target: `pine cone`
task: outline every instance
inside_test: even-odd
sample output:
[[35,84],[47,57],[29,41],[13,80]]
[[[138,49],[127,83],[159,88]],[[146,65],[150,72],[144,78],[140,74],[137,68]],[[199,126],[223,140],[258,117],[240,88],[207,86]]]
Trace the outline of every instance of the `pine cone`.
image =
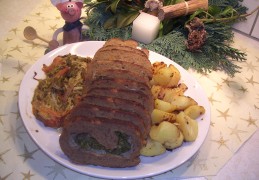
[[205,42],[207,38],[207,33],[206,31],[203,23],[199,18],[195,17],[190,23],[186,25],[186,29],[187,28],[189,32],[187,41],[185,42],[186,46],[189,51],[199,51],[199,50]]

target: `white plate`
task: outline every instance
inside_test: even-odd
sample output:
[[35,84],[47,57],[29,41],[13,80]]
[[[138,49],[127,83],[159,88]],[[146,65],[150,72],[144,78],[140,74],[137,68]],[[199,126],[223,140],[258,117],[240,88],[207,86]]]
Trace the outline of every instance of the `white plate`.
[[78,55],[79,56],[88,56],[92,57],[99,48],[101,48],[104,42],[98,41],[90,41],[78,43],[63,46],[47,54],[38,60],[26,73],[21,83],[19,94],[19,105],[20,113],[26,128],[31,137],[42,150],[53,159],[63,165],[78,172],[88,175],[102,178],[123,179],[130,179],[141,178],[156,175],[175,168],[182,164],[194,155],[198,150],[204,141],[209,129],[210,121],[210,108],[209,103],[204,91],[197,81],[185,70],[180,66],[169,59],[163,56],[153,52],[150,52],[150,62],[159,61],[163,61],[168,64],[172,64],[176,66],[181,73],[182,78],[181,82],[187,83],[188,89],[185,94],[190,96],[196,100],[201,105],[205,107],[206,112],[201,119],[198,119],[199,129],[199,133],[195,142],[189,143],[184,143],[181,147],[176,149],[171,152],[167,152],[162,155],[154,157],[141,157],[141,162],[138,166],[129,168],[109,168],[87,165],[78,165],[71,163],[61,150],[59,144],[59,132],[55,129],[44,127],[42,123],[35,119],[34,115],[32,113],[31,101],[36,87],[38,83],[33,78],[35,72],[37,72],[37,78],[43,78],[44,74],[41,69],[43,64],[50,64],[56,55],[64,55],[69,53]]

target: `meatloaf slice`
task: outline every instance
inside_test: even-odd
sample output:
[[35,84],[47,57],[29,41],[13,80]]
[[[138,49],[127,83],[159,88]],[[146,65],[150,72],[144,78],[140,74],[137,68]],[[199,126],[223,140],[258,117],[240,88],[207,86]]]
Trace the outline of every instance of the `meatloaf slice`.
[[146,76],[147,77],[151,80],[153,75],[151,70],[145,67],[139,65],[132,62],[123,61],[119,60],[114,60],[112,61],[94,61],[96,62],[91,64],[93,64],[93,68],[111,68],[115,70],[130,70],[135,72],[144,77]]
[[[115,119],[119,121],[124,121],[130,123],[132,123],[135,127],[140,133],[142,138],[146,138],[148,135],[149,131],[146,127],[144,122],[141,116],[138,115],[129,111],[125,111],[120,109],[111,109],[110,107],[106,107],[97,105],[89,104],[85,102],[81,103],[80,104],[70,115],[73,114],[72,116],[79,116],[87,118],[87,119],[92,118],[104,118],[108,120],[109,119]],[[64,122],[66,123],[67,121],[65,120]]]
[[87,119],[84,117],[77,116],[73,117],[73,121],[65,126],[62,131],[59,141],[61,146],[62,151],[64,152],[73,163],[82,164],[87,164],[103,166],[114,167],[125,167],[134,166],[140,162],[139,155],[139,150],[143,147],[143,143],[139,132],[135,129],[131,123],[124,122],[113,119],[108,120],[104,118],[91,118]]
[[92,89],[87,92],[87,95],[103,96],[119,98],[128,100],[135,101],[145,107],[148,111],[152,111],[154,108],[154,103],[153,99],[150,99],[150,98],[147,94],[143,93],[135,93],[137,92],[122,89],[110,88],[94,88],[96,89]]

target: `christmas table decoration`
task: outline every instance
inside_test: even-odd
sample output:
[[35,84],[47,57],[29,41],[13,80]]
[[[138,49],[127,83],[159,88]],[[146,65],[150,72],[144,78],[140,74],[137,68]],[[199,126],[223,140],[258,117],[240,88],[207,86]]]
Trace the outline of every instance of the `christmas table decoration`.
[[240,50],[232,47],[231,45],[233,38],[232,25],[238,21],[243,20],[258,9],[258,6],[253,12],[247,13],[247,8],[241,5],[242,0],[192,0],[188,1],[178,0],[138,0],[134,1],[128,0],[99,0],[93,1],[85,0],[84,2],[86,9],[87,18],[85,24],[89,26],[89,30],[84,34],[94,40],[106,40],[114,37],[118,37],[124,39],[132,39],[132,22],[138,17],[141,12],[145,12],[157,17],[161,20],[158,35],[151,43],[140,45],[165,56],[173,60],[182,66],[187,69],[192,68],[199,72],[206,73],[219,70],[223,71],[232,77],[242,69],[235,62],[241,62],[246,60],[246,54]]

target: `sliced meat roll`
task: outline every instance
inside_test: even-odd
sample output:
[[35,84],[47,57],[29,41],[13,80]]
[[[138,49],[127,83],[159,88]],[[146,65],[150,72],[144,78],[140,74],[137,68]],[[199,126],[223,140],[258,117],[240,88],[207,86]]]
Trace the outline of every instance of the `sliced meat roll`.
[[137,43],[131,40],[125,41],[118,39],[110,39],[101,49],[97,51],[85,74],[84,97],[82,101],[75,107],[71,111],[64,121],[63,130],[60,137],[60,145],[62,150],[72,162],[80,164],[87,164],[111,167],[128,167],[137,165],[140,161],[140,149],[145,145],[151,126],[151,113],[154,107],[154,104],[149,82],[152,76],[152,70],[147,51],[143,50],[137,48]]

